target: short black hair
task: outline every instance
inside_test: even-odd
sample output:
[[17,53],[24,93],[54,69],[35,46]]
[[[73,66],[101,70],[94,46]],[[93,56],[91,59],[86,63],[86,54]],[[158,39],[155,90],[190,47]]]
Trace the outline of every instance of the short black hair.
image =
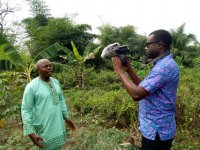
[[155,40],[158,41],[163,42],[164,43],[164,47],[165,47],[169,50],[172,43],[172,38],[171,34],[167,31],[162,29],[158,30],[156,30],[149,34],[149,36],[152,35],[154,35]]

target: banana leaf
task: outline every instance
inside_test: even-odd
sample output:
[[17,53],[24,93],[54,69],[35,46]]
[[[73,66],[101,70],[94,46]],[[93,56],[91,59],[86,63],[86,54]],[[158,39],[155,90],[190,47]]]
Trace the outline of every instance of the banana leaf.
[[[87,50],[86,53],[87,51],[87,56],[84,57],[84,63],[87,59],[91,59],[95,58],[95,56],[99,51],[101,47],[102,46],[100,46],[96,48],[92,51],[91,52]],[[84,51],[84,53],[85,53],[85,52]]]
[[79,53],[74,43],[73,42],[72,40],[71,43],[73,50],[75,56],[79,63],[82,63],[83,62],[83,58]]
[[65,64],[55,63],[57,62],[52,62],[53,66],[53,72],[56,73],[62,73],[67,69]]
[[58,43],[56,43],[48,47],[43,50],[33,59],[32,63],[33,63],[41,59],[48,59],[53,58],[57,56],[58,56],[58,51],[62,50],[63,47]]
[[11,62],[12,61],[6,60],[0,60],[0,71],[11,70],[15,67],[14,66]]
[[83,56],[84,60],[88,59],[88,55],[91,50],[91,44],[88,44],[83,54]]
[[18,65],[22,67],[25,67],[25,65],[20,56],[18,52],[10,43],[5,37],[3,34],[3,33],[0,32],[0,53],[1,51],[5,53],[6,53],[10,60],[10,62],[11,60],[13,64]]

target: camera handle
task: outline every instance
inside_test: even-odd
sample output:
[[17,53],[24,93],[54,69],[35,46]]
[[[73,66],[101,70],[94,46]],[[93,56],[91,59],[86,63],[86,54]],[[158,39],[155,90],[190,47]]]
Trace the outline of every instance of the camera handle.
[[127,61],[127,56],[123,54],[119,55],[118,55],[121,61],[123,66],[126,66],[128,62]]

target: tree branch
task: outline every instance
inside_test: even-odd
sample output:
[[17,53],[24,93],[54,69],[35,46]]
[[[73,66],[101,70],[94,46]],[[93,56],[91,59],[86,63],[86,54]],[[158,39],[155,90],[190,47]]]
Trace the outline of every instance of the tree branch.
[[10,7],[9,3],[7,2],[2,2],[2,0],[0,0],[0,31],[3,32],[5,23],[5,19],[10,13],[14,13],[15,12],[17,8],[15,7]]

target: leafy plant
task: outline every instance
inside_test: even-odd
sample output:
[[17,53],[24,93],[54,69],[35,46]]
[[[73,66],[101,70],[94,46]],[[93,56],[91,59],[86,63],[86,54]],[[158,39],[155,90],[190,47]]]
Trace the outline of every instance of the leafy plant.
[[[0,52],[6,54],[6,55],[13,64],[20,65],[18,66],[24,67],[25,65],[16,49],[13,47],[3,34],[4,33],[0,32]],[[5,65],[5,60],[4,62],[2,61],[1,60],[0,64],[4,63]],[[4,69],[5,68],[0,68],[0,69]],[[2,65],[1,67],[3,67]],[[7,62],[8,64],[8,61]]]
[[[48,47],[43,50],[38,54],[30,61],[26,62],[22,61],[22,60],[18,52],[3,35],[4,34],[0,33],[0,50],[1,50],[6,54],[7,54],[10,59],[7,61],[4,60],[0,61],[0,70],[4,68],[1,67],[3,67],[6,69],[12,69],[12,65],[13,64],[16,66],[20,66],[23,71],[23,73],[26,77],[27,79],[27,83],[31,81],[32,80],[31,76],[31,72],[32,72],[35,66],[36,61],[43,58],[50,59],[55,57],[58,56],[58,52],[62,50],[65,52],[67,52],[71,51],[57,43],[54,44]],[[58,63],[53,63],[53,66],[56,71],[60,71],[60,72],[64,70],[65,65]],[[13,63],[11,65],[10,60]]]
[[[31,73],[33,70],[35,66],[36,61],[43,58],[48,59],[50,59],[57,56],[58,55],[58,51],[61,51],[63,48],[60,44],[56,43],[52,45],[42,51],[32,59],[32,61],[25,65],[27,66],[24,68],[24,72],[27,78],[27,82],[30,82],[31,80]],[[61,69],[62,71],[64,67],[65,66],[59,63],[54,63],[53,61],[53,66],[55,70],[56,70],[56,69],[61,71]]]
[[71,43],[75,57],[77,62],[76,71],[77,82],[77,86],[82,87],[84,86],[85,79],[84,76],[85,64],[86,60],[90,59],[94,59],[96,54],[98,53],[101,47],[101,46],[98,47],[93,50],[91,50],[91,46],[89,43],[84,51],[83,55],[81,56],[78,51],[76,47],[76,46],[72,40]]

